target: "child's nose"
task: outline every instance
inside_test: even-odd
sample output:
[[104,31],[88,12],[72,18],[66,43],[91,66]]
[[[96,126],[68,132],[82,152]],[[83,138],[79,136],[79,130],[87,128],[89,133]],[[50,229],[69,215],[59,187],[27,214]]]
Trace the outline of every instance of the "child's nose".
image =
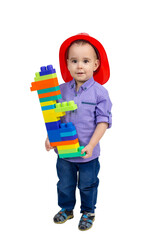
[[78,62],[78,68],[82,68],[82,63],[80,62]]

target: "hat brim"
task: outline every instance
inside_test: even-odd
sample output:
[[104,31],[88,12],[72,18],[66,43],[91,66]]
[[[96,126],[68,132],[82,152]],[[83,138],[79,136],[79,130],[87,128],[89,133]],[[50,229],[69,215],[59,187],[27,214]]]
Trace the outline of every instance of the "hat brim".
[[66,83],[72,80],[73,78],[70,73],[67,67],[66,53],[68,48],[71,44],[73,42],[77,40],[85,40],[89,42],[98,50],[100,61],[100,65],[98,69],[94,72],[93,76],[95,81],[96,81],[102,85],[106,83],[109,79],[110,75],[110,71],[109,64],[106,52],[104,48],[100,42],[94,38],[88,35],[82,34],[78,34],[67,39],[63,42],[60,48],[59,55],[60,68],[62,76],[62,77]]

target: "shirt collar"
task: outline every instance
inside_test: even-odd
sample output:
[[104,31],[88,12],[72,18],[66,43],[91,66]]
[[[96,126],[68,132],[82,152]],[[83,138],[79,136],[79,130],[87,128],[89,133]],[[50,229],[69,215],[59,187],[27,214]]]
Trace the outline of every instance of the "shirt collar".
[[[84,83],[80,88],[83,90],[86,90],[93,85],[95,81],[93,77],[92,77]],[[69,82],[70,86],[70,88],[75,89],[76,83],[74,78],[73,80],[72,80]]]

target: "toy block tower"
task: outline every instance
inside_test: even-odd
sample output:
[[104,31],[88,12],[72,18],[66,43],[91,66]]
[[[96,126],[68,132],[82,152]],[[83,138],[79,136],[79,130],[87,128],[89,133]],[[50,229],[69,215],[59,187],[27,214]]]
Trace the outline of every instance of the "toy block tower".
[[69,111],[73,111],[77,109],[77,105],[72,101],[67,102],[57,103],[57,100],[62,98],[56,72],[52,65],[48,65],[47,67],[40,67],[41,71],[36,73],[34,80],[36,81],[31,83],[31,91],[37,91],[42,111],[48,136],[51,146],[56,147],[58,151],[59,157],[63,158],[78,157],[83,156],[86,154],[81,155],[81,151],[84,147],[82,146],[80,147],[76,129],[72,122],[66,123],[61,123],[60,118],[65,115],[65,112]]

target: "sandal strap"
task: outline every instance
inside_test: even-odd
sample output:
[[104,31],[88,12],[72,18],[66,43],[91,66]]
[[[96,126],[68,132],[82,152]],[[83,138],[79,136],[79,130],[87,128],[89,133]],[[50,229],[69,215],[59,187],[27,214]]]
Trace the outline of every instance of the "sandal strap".
[[95,217],[94,213],[92,213],[84,212],[81,217],[79,224],[79,229],[82,230],[87,230],[91,228]]
[[89,218],[87,215],[83,214],[80,220],[80,224],[82,222],[84,222],[92,224],[94,222],[90,219]]
[[63,220],[67,219],[68,216],[67,215],[64,211],[65,211],[65,209],[61,209],[56,215],[56,217],[60,219],[61,221],[65,221]]
[[87,218],[83,218],[86,216],[82,215],[84,216],[80,219],[79,228],[81,229],[85,229],[83,230],[89,229],[92,225],[93,222],[91,222],[93,221]]

